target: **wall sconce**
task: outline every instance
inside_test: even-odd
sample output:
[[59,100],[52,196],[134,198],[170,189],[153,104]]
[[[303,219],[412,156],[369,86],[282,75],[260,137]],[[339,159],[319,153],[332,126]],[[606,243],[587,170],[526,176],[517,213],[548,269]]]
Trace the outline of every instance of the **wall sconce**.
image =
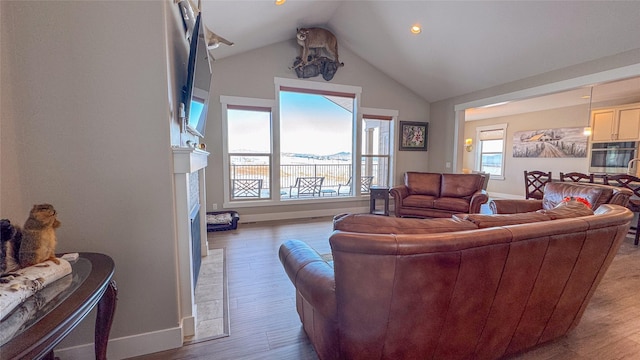
[[467,152],[471,152],[472,150],[472,146],[473,140],[471,138],[467,138],[466,140],[465,138],[465,145],[464,147]]

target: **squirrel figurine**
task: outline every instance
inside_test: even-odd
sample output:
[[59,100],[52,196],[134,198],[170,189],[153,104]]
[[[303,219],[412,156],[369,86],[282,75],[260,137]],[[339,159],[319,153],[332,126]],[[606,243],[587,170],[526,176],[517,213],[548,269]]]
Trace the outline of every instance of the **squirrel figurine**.
[[56,217],[57,212],[51,204],[34,205],[22,229],[22,239],[19,254],[19,262],[21,267],[28,267],[51,259],[55,264],[60,264],[60,262],[55,255],[56,242],[57,244],[55,229],[59,227],[61,224]]

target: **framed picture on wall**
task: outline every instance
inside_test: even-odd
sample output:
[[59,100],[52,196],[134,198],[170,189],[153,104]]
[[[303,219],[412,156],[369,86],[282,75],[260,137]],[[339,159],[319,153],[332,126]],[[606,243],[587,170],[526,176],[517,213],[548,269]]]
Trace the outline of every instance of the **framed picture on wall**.
[[427,151],[428,135],[428,123],[424,122],[420,122],[400,121],[399,142],[399,151]]

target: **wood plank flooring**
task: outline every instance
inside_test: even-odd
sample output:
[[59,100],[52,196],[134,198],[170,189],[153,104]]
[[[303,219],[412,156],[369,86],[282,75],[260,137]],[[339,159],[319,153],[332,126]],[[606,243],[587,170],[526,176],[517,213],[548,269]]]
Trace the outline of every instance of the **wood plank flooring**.
[[[198,360],[253,359],[289,359],[293,360],[318,359],[303,331],[295,309],[294,289],[282,268],[277,254],[280,244],[286,239],[297,239],[305,241],[321,253],[330,253],[328,238],[331,232],[331,218],[242,224],[234,231],[209,233],[210,248],[225,248],[227,261],[230,321],[230,337],[196,343],[172,350],[134,358],[139,360],[194,359]],[[558,360],[563,359],[586,360],[640,359],[640,247],[633,246],[633,239],[628,236],[589,305],[580,324],[568,336],[512,358],[519,360]]]

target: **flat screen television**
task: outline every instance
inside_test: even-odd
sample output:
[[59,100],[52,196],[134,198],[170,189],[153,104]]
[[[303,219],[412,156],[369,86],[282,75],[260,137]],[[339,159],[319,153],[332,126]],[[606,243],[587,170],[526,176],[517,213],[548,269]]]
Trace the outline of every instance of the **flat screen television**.
[[201,15],[198,13],[194,28],[191,36],[188,63],[187,82],[183,89],[183,101],[185,112],[185,118],[186,130],[191,133],[200,137],[204,137],[206,126],[207,115],[209,100],[209,94],[212,75],[212,71],[201,22]]

